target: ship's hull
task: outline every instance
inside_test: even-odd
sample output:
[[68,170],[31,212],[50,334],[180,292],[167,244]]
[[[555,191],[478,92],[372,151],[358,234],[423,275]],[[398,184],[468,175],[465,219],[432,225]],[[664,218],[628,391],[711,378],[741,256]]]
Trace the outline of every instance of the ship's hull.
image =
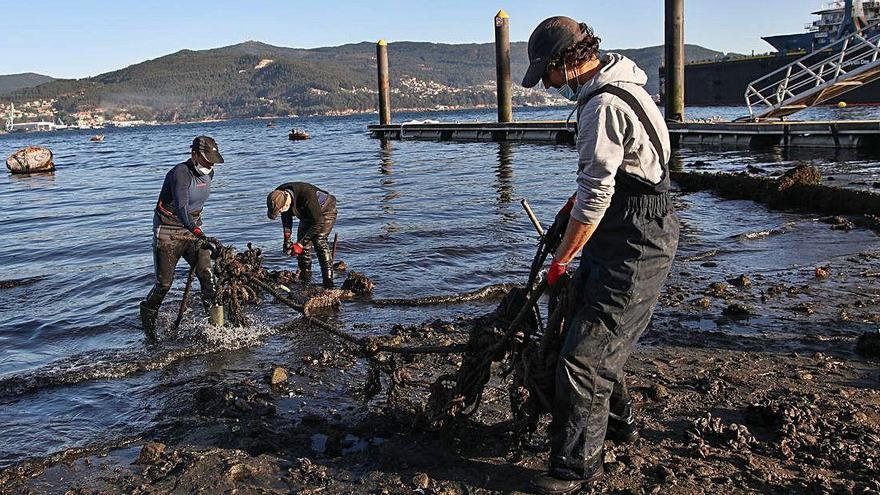
[[[804,55],[776,55],[757,57],[749,57],[744,59],[704,63],[693,63],[685,66],[685,95],[686,105],[697,106],[732,105],[745,105],[745,90],[749,83],[787,65]],[[834,100],[827,102],[827,104],[834,104],[841,100],[849,104],[880,104],[880,80],[849,92]],[[661,67],[661,79],[664,71]]]

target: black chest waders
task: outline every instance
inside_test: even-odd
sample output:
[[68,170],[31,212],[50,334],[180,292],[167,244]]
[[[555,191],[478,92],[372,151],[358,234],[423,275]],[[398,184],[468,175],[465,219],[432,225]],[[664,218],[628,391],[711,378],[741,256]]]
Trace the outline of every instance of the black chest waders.
[[662,178],[657,185],[627,173],[621,167],[615,176],[616,186],[610,205],[583,251],[580,265],[573,278],[576,301],[566,319],[565,334],[556,369],[551,448],[551,475],[565,479],[581,479],[589,477],[602,462],[602,447],[610,421],[618,426],[632,422],[631,401],[626,387],[623,368],[631,353],[634,345],[648,325],[677,248],[679,225],[669,194],[669,172],[659,134],[638,99],[624,88],[608,85],[578,101],[578,110],[597,94],[608,93],[618,97],[632,109],[645,129],[662,163]]

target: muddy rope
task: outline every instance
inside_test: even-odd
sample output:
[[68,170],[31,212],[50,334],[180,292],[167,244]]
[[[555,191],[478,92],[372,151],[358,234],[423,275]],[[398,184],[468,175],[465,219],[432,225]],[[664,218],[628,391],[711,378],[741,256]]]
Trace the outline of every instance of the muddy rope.
[[492,284],[473,291],[450,295],[431,296],[407,299],[375,299],[370,302],[378,306],[418,306],[451,304],[498,298],[502,297],[509,293],[517,285],[508,283],[503,283],[499,284]]
[[[306,308],[276,287],[285,283],[279,272],[268,272],[262,265],[262,252],[249,244],[246,251],[236,253],[232,247],[221,246],[215,254],[214,273],[217,284],[218,303],[227,307],[229,323],[246,326],[247,320],[242,308],[245,303],[260,304],[259,292],[268,293],[276,301],[301,314],[303,323],[328,333],[353,347],[354,356],[367,359],[367,379],[362,389],[365,403],[383,390],[382,377],[387,377],[386,398],[390,404],[400,387],[415,385],[425,386],[430,393],[423,411],[430,425],[443,426],[450,418],[466,418],[478,411],[487,385],[491,380],[493,363],[506,361],[502,377],[512,374],[513,378],[509,393],[516,424],[534,429],[539,412],[549,409],[553,391],[552,365],[555,361],[563,320],[563,305],[554,304],[545,330],[542,325],[537,303],[547,289],[546,281],[533,276],[531,290],[509,284],[496,284],[463,294],[422,298],[373,301],[379,305],[406,305],[445,304],[504,296],[494,313],[475,319],[466,344],[432,345],[390,345],[378,336],[358,336],[309,314]],[[432,383],[412,379],[407,365],[417,356],[448,356],[454,354],[463,355],[455,373],[438,376]],[[559,293],[568,285],[567,280],[551,293],[551,303],[560,299]],[[547,248],[541,248],[535,257],[545,254]]]
[[421,354],[452,354],[465,352],[466,348],[464,345],[434,346],[418,346],[410,347],[385,345],[378,342],[378,338],[361,338],[339,329],[320,319],[307,315],[303,306],[291,300],[262,280],[250,274],[244,274],[248,282],[272,295],[276,300],[302,314],[303,319],[309,324],[322,329],[347,342],[359,347],[363,355],[367,356],[382,352],[410,355]]

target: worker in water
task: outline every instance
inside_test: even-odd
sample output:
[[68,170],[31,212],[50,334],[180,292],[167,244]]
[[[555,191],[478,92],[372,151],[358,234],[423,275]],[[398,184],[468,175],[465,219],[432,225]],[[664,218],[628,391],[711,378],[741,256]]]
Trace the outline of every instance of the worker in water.
[[[267,195],[267,217],[274,220],[280,213],[283,229],[283,251],[292,256],[297,256],[300,280],[308,283],[311,279],[311,251],[314,246],[322,274],[323,288],[334,288],[333,275],[333,261],[328,241],[328,237],[337,219],[336,198],[331,194],[307,182],[290,182],[281,185]],[[292,226],[293,216],[299,219],[296,240],[292,238]]]
[[540,22],[527,43],[530,64],[522,83],[528,89],[538,83],[576,103],[578,167],[575,192],[560,212],[571,216],[563,238],[545,275],[552,291],[579,251],[583,250],[578,267],[571,280],[578,299],[566,321],[564,342],[557,363],[549,471],[531,481],[534,489],[541,494],[572,493],[603,474],[603,441],[607,438],[617,442],[633,441],[638,435],[623,370],[633,347],[648,324],[677,249],[680,224],[669,195],[669,134],[661,113],[643,87],[648,77],[633,61],[612,52],[599,57],[599,41],[590,27],[567,17],[553,17]]
[[166,174],[153,216],[153,238],[152,242],[155,278],[155,284],[145,300],[140,303],[140,314],[144,330],[148,336],[155,338],[155,326],[159,307],[172,284],[175,268],[182,256],[194,270],[199,280],[202,300],[207,313],[215,303],[215,285],[213,280],[210,253],[220,245],[215,239],[207,237],[202,229],[201,215],[203,207],[209,196],[211,184],[214,177],[213,165],[224,162],[215,140],[207,136],[199,136],[192,141],[190,159],[175,166]]

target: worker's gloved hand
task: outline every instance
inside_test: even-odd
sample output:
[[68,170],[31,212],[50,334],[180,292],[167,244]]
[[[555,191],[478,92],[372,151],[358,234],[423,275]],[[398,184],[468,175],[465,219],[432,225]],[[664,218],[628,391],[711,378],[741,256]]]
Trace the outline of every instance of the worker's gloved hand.
[[297,242],[298,243],[293,243],[290,247],[289,251],[288,251],[291,256],[297,256],[303,253],[304,249],[302,245],[301,244]]
[[547,271],[547,282],[550,287],[554,286],[558,281],[565,272],[566,274],[567,264],[562,264],[554,259],[551,264]]
[[192,232],[195,236],[197,238],[201,240],[206,240],[207,238],[200,227],[196,227]]

